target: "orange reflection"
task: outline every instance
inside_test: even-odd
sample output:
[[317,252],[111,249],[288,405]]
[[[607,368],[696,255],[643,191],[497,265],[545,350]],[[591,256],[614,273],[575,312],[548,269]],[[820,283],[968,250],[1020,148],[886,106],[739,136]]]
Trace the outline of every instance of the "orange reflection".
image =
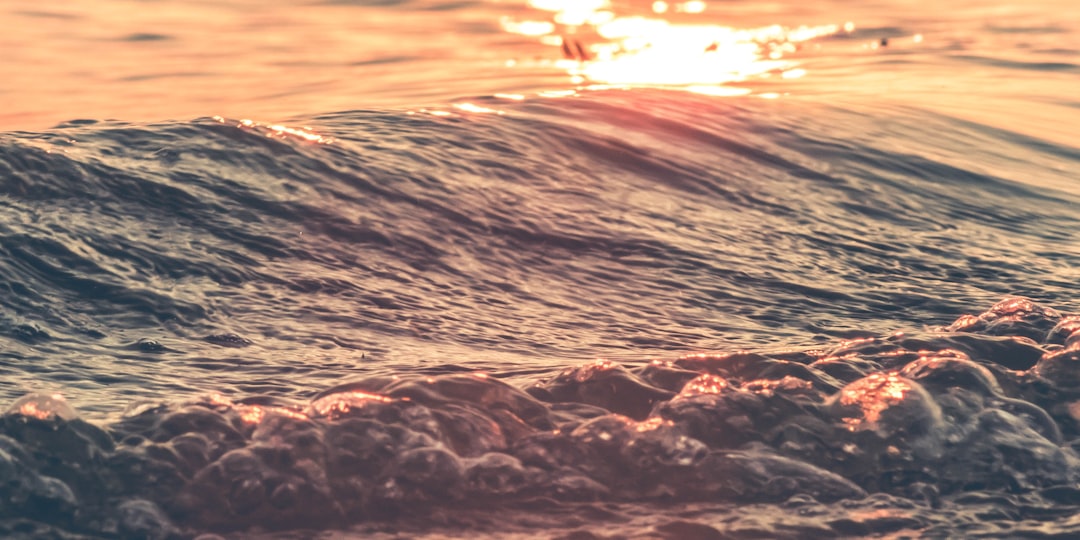
[[691,396],[705,394],[719,394],[729,387],[728,381],[722,377],[711,374],[703,374],[686,383],[678,396]]
[[545,21],[515,21],[509,17],[505,17],[500,20],[503,29],[510,33],[529,36],[542,36],[552,34],[556,28],[553,23]]
[[265,410],[261,407],[255,406],[240,412],[241,419],[248,424],[257,424],[261,422],[265,415]]
[[759,380],[746,383],[743,389],[753,393],[764,396],[769,397],[773,396],[778,390],[782,390],[788,395],[799,393],[805,394],[810,394],[814,391],[812,383],[792,376],[786,376],[782,379],[778,380]]
[[599,359],[580,368],[571,368],[566,371],[570,372],[574,372],[574,379],[579,382],[585,382],[590,380],[595,377],[597,373],[613,370],[620,366],[614,362],[606,359]]
[[1064,344],[1066,350],[1080,350],[1080,316],[1067,316],[1060,321],[1055,327],[1051,334],[1056,333],[1064,336]]
[[575,84],[585,83],[630,86],[675,87],[703,94],[725,96],[747,94],[749,90],[736,91],[724,85],[775,72],[786,78],[801,78],[806,72],[784,57],[799,50],[799,43],[844,31],[854,31],[854,24],[807,26],[791,29],[776,25],[753,29],[740,29],[714,24],[683,24],[656,17],[667,13],[698,14],[707,10],[706,1],[673,2],[653,1],[649,15],[622,16],[613,12],[611,2],[604,0],[529,0],[529,6],[552,13],[550,22],[503,20],[503,28],[508,32],[540,38],[542,43],[561,47],[565,59],[556,64],[566,70]]
[[847,407],[858,407],[861,413],[861,417],[855,418],[844,418],[844,422],[852,431],[877,423],[885,410],[904,401],[905,397],[912,389],[910,383],[895,373],[876,373],[851,384],[840,392],[840,405]]
[[651,417],[643,421],[634,423],[634,428],[638,433],[643,433],[656,430],[662,427],[675,425],[672,421],[664,419],[660,417]]
[[19,414],[29,417],[33,417],[41,420],[45,420],[55,415],[51,410],[39,408],[37,403],[33,402],[26,402],[18,410]]
[[724,97],[732,97],[750,94],[751,90],[744,88],[722,86],[692,85],[685,88],[689,92],[705,95]]
[[75,419],[77,415],[62,395],[58,393],[49,395],[33,393],[25,396],[17,400],[8,410],[6,414],[14,414],[44,420],[50,420],[56,418],[67,420]]
[[452,106],[458,109],[467,112],[475,113],[505,115],[504,111],[481,106],[468,102],[463,103],[457,103]]
[[269,414],[277,414],[289,417],[298,420],[308,420],[308,415],[285,408],[268,406],[253,405],[238,408],[238,412],[242,420],[248,424],[259,424]]
[[335,141],[334,139],[317,134],[307,127],[297,128],[293,128],[278,124],[265,124],[248,119],[244,119],[234,122],[226,119],[220,116],[214,116],[213,119],[219,123],[224,124],[233,124],[239,128],[253,130],[271,138],[284,139],[292,139],[311,142],[321,144],[329,144]]
[[360,391],[348,391],[329,395],[321,398],[311,403],[310,408],[313,413],[318,416],[327,416],[339,414],[347,414],[351,409],[361,408],[370,403],[388,403],[393,401],[391,397]]
[[950,325],[940,329],[946,332],[960,332],[969,331],[981,325],[998,321],[1020,321],[1030,318],[1044,318],[1057,319],[1063,316],[1054,309],[1042,306],[1026,298],[1020,297],[1013,297],[999,302],[986,311],[977,316],[968,314],[962,315]]
[[605,9],[611,7],[611,2],[607,0],[529,0],[528,4],[534,8],[555,13],[554,18],[556,23],[572,26],[581,26],[599,17],[601,13],[606,13]]

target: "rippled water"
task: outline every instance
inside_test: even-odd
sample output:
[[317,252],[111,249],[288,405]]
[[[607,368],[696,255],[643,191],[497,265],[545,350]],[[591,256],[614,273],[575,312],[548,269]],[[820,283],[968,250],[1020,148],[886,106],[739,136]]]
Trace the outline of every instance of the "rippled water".
[[232,2],[5,3],[0,12],[12,30],[2,35],[0,139],[0,401],[0,536],[31,537],[68,533],[107,538],[192,537],[207,531],[236,536],[663,538],[894,536],[1068,536],[1080,533],[1080,401],[1078,267],[1080,121],[1077,7],[1060,0],[1021,5],[969,2],[931,11],[917,3],[567,2]]

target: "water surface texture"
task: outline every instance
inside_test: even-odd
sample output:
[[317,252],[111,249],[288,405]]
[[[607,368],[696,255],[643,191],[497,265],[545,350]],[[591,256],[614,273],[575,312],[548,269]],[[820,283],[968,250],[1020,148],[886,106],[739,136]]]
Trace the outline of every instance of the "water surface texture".
[[1080,255],[1080,99],[1080,14],[1072,2],[964,2],[933,10],[914,2],[812,3],[479,1],[199,2],[110,0],[92,3],[6,2],[0,65],[0,295],[0,536],[20,538],[192,538],[207,532],[233,538],[705,538],[862,536],[1071,537],[1080,533]]

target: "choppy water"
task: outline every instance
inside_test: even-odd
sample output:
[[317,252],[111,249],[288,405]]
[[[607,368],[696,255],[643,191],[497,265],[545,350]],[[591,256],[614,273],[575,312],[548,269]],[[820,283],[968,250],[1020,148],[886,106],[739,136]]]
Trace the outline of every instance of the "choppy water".
[[14,30],[6,36],[0,141],[0,412],[0,535],[7,537],[189,538],[208,532],[240,537],[717,538],[890,535],[1072,537],[1080,530],[1080,306],[1074,285],[1080,278],[1080,187],[1079,16],[1069,1],[1016,5],[970,2],[935,11],[903,2],[764,4],[710,2],[701,14],[688,4],[615,3],[612,17],[640,16],[630,40],[620,40],[595,10],[583,12],[597,24],[570,25],[573,9],[556,14],[517,2],[235,2],[122,2],[54,6],[12,2],[0,11]]

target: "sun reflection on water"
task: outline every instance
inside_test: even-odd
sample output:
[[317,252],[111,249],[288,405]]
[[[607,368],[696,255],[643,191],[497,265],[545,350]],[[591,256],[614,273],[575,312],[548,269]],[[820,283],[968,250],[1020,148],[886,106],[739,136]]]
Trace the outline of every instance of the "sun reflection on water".
[[848,428],[853,431],[868,426],[873,426],[880,421],[884,412],[891,407],[902,403],[911,391],[912,387],[910,382],[895,373],[876,373],[849,385],[840,392],[839,404],[846,407],[854,407],[860,414],[842,419]]
[[57,393],[51,394],[31,393],[15,401],[3,414],[8,415],[17,415],[28,418],[33,418],[44,421],[50,421],[54,419],[71,420],[78,416],[74,409],[69,405],[63,395]]
[[[790,79],[804,76],[807,72],[787,57],[799,50],[802,43],[825,36],[855,30],[852,23],[788,28],[778,25],[749,29],[739,29],[712,23],[687,24],[685,15],[702,14],[708,7],[705,1],[673,2],[655,1],[644,14],[624,15],[617,13],[610,0],[528,0],[529,7],[550,13],[550,20],[518,20],[507,17],[502,20],[502,27],[507,32],[539,38],[542,43],[561,48],[563,59],[556,64],[570,75],[572,83],[582,85],[647,86],[677,88],[701,94],[721,96],[746,95],[751,90],[729,86],[753,77],[775,75]],[[668,14],[682,14],[677,18]]]
[[720,376],[706,373],[695,378],[686,383],[678,395],[684,397],[706,394],[719,394],[725,391],[729,388],[729,384],[727,380]]
[[354,409],[361,409],[371,403],[389,403],[394,400],[389,397],[374,393],[361,391],[350,391],[332,394],[316,400],[309,405],[309,416],[328,417],[347,414]]
[[270,414],[275,414],[302,421],[310,419],[307,415],[287,408],[257,405],[251,405],[238,407],[237,410],[242,421],[247,424],[256,425],[260,423]]
[[309,127],[295,128],[278,124],[267,124],[247,119],[232,121],[220,116],[215,116],[211,118],[216,122],[223,124],[231,124],[239,128],[253,130],[270,138],[283,139],[291,139],[319,144],[330,144],[334,142],[333,138],[314,133]]

